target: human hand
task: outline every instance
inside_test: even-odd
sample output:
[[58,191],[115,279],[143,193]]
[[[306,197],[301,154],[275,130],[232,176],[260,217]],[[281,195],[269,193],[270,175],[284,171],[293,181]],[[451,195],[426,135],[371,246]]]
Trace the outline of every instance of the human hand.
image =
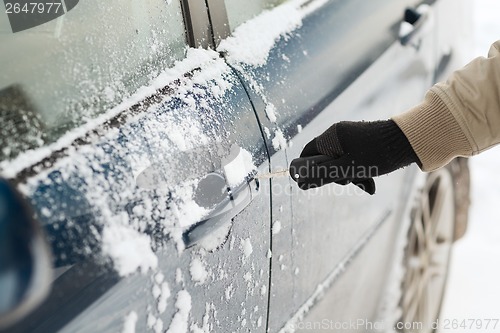
[[391,120],[386,121],[366,122],[342,122],[334,124],[326,131],[318,137],[314,139],[305,146],[299,158],[293,160],[290,165],[290,175],[301,189],[305,190],[329,184],[333,182],[342,185],[352,183],[370,194],[374,194],[376,189],[373,177],[379,176],[419,161],[407,139],[396,124]]

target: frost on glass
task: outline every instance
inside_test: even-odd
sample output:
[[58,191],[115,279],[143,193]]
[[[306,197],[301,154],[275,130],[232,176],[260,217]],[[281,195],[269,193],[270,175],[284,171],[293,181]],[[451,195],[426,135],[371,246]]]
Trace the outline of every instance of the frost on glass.
[[186,41],[179,0],[168,4],[162,0],[126,1],[111,0],[103,1],[88,0],[82,2],[64,16],[40,26],[15,34],[11,32],[6,15],[0,17],[0,62],[2,69],[0,73],[0,122],[2,126],[0,137],[0,160],[13,158],[20,152],[52,142],[68,131],[121,102],[142,86],[146,85],[163,70],[171,66],[175,61],[184,57]]
[[[231,184],[239,185],[258,163],[253,157],[262,140],[256,126],[249,125],[254,118],[253,112],[241,112],[241,102],[245,97],[241,88],[236,96],[237,80],[224,61],[214,51],[191,49],[186,58],[171,69],[186,68],[188,62],[196,63],[197,70],[192,71],[190,77],[182,76],[168,86],[172,91],[156,103],[144,107],[144,111],[130,116],[118,127],[89,135],[89,143],[81,145],[56,161],[52,167],[38,173],[21,186],[24,195],[30,198],[38,219],[44,227],[53,250],[54,266],[59,268],[89,260],[102,264],[110,263],[120,276],[127,276],[139,270],[144,273],[156,270],[160,264],[155,252],[171,242],[180,253],[185,248],[184,232],[201,220],[227,195],[227,187]],[[221,197],[206,201],[207,189],[206,185],[207,175],[221,174]],[[203,245],[214,250],[223,242],[228,230],[226,234],[211,239]],[[221,164],[225,157],[231,163]]]
[[246,21],[256,16],[264,10],[272,8],[286,1],[287,0],[256,0],[252,1],[240,0],[225,0],[225,3],[228,17],[229,25],[232,32],[235,28]]

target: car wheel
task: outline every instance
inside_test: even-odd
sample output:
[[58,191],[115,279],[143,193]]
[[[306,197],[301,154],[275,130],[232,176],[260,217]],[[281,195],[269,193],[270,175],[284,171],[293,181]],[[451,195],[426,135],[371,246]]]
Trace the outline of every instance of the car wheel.
[[401,321],[398,326],[401,332],[420,332],[425,333],[433,331],[433,323],[438,318],[446,284],[447,276],[452,244],[455,238],[456,211],[456,187],[453,182],[453,172],[451,166],[429,174],[421,193],[411,214],[411,224],[408,235],[408,243],[405,253],[405,264],[406,272],[402,284],[402,296],[400,302],[402,313]]

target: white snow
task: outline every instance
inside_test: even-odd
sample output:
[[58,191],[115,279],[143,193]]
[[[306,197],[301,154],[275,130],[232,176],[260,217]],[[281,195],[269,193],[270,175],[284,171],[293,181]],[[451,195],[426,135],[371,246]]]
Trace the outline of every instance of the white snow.
[[[399,37],[401,38],[406,36],[411,33],[414,29],[414,27],[412,24],[403,21],[400,25],[399,33]],[[423,5],[418,6],[416,10],[419,14],[423,15],[428,13],[431,9],[429,5],[425,4],[421,4]]]
[[153,327],[155,333],[163,333],[163,328],[164,324],[162,320],[163,319],[158,318],[155,323]]
[[412,32],[414,28],[414,27],[411,23],[405,22],[400,23],[399,36],[401,38],[406,36]]
[[174,316],[166,333],[187,333],[189,325],[188,326],[189,315],[192,307],[191,298],[190,294],[186,290],[182,290],[178,292],[176,302],[175,304],[177,311]]
[[[89,139],[89,144],[69,149],[67,156],[59,159],[53,167],[37,174],[18,187],[28,196],[42,183],[46,181],[48,173],[55,169],[60,170],[62,179],[66,179],[76,174],[84,180],[85,185],[78,189],[84,195],[103,230],[101,237],[103,255],[110,257],[117,272],[122,276],[130,274],[139,269],[143,272],[156,268],[158,261],[151,248],[151,239],[144,231],[155,224],[153,216],[162,221],[165,239],[169,236],[175,241],[179,251],[184,250],[184,243],[181,238],[182,231],[200,220],[208,211],[195,203],[194,193],[199,180],[188,178],[185,183],[164,184],[160,182],[140,182],[144,170],[154,165],[144,157],[144,140],[151,146],[157,146],[159,151],[165,151],[165,156],[158,156],[159,160],[168,158],[171,150],[187,150],[205,145],[208,140],[201,130],[201,120],[196,120],[191,108],[193,102],[187,93],[195,88],[194,83],[216,88],[219,94],[230,88],[232,83],[227,78],[229,68],[216,52],[204,50],[190,49],[185,60],[176,63],[174,67],[164,71],[148,86],[140,89],[131,97],[115,108],[91,120],[87,124],[69,132],[52,145],[22,154],[15,160],[0,162],[1,175],[13,177],[24,168],[37,162],[51,153],[66,146],[138,102],[153,94],[159,89],[175,81],[177,90],[176,94],[164,98],[168,99],[177,98],[189,105],[174,116],[169,113],[157,113],[156,105],[146,112],[130,118],[130,123],[137,123],[138,119],[143,120],[144,133],[130,133],[130,143],[118,142],[119,130],[113,129]],[[116,171],[117,175],[128,175],[131,171],[129,167],[117,162],[117,155],[130,157],[133,178],[122,177],[114,179],[106,176],[101,164],[110,164]],[[162,200],[158,202],[147,198],[143,190],[156,190],[158,196],[171,197],[173,201]],[[133,207],[134,216],[130,217],[119,207],[122,203],[141,202],[138,206]],[[106,142],[115,153],[111,154],[98,143]],[[191,78],[184,78],[183,74],[195,69]],[[49,207],[43,209],[43,214],[55,214]],[[127,125],[120,129],[126,136]],[[149,130],[160,126],[162,131]]]
[[256,17],[242,24],[236,28],[231,37],[227,38],[221,42],[216,51],[225,53],[228,61],[234,65],[240,63],[245,63],[252,66],[258,67],[265,64],[272,48],[281,37],[286,36],[302,25],[302,19],[325,4],[329,0],[318,0],[314,1],[306,0],[290,0],[268,11],[265,11]]
[[209,211],[204,208],[199,206],[194,200],[194,194],[198,184],[198,180],[193,180],[193,181],[185,183],[176,187],[174,191],[172,191],[172,196],[177,204],[173,204],[172,210],[177,217],[179,226],[185,228],[186,228],[199,221]]
[[114,101],[115,97],[115,90],[114,90],[109,86],[105,88],[104,91],[105,98],[110,102]]
[[272,233],[274,234],[278,234],[281,230],[281,222],[279,221],[275,221],[273,224],[272,229]]
[[225,298],[228,302],[231,299],[234,293],[233,284],[230,284],[225,290]]
[[297,125],[297,132],[300,133],[301,133],[303,128],[302,125],[298,124],[300,125]]
[[184,281],[184,279],[182,271],[179,267],[176,270],[176,276],[175,280],[177,284],[182,284]]
[[147,321],[146,323],[148,328],[152,329],[154,326],[157,320],[157,318],[153,315],[150,313],[148,313],[147,317]]
[[284,136],[283,132],[279,129],[276,129],[275,132],[275,136],[272,140],[272,144],[275,150],[285,149],[287,146],[287,141]]
[[234,247],[236,240],[234,236],[231,236],[229,248],[231,252],[232,251]]
[[431,9],[431,7],[427,4],[422,4],[418,6],[416,10],[421,15],[429,13],[429,12]]
[[247,258],[253,253],[253,249],[252,244],[249,238],[247,238],[241,240],[241,249],[243,253],[245,258]]
[[51,209],[50,211],[47,207],[42,207],[41,212],[42,215],[46,217],[51,217],[52,215]]
[[218,51],[226,53],[228,59],[230,63],[245,63],[256,67],[264,65],[266,62],[270,51],[279,38],[291,32],[301,26],[303,14],[300,10],[300,2],[296,1],[288,1],[288,2],[276,7],[269,11],[265,11],[253,19],[246,22],[236,28],[232,36],[222,41],[217,49]]
[[248,272],[244,274],[243,279],[247,282],[251,282],[252,280],[252,276],[251,272]]
[[125,318],[124,323],[123,330],[122,328],[122,333],[135,333],[136,323],[138,319],[138,316],[136,312],[135,311],[131,311]]
[[219,248],[225,243],[230,232],[232,226],[231,221],[219,227],[213,231],[198,243],[200,247],[210,252],[214,251]]
[[[46,146],[23,152],[13,159],[0,162],[0,173],[3,177],[10,178],[14,178],[17,173],[49,156],[54,152],[70,146],[72,142],[82,137],[107,121],[115,117],[127,109],[143,100],[147,97],[152,95],[158,90],[170,84],[181,77],[186,73],[198,68],[205,68],[194,79],[199,82],[215,79],[217,86],[228,87],[222,78],[221,74],[227,71],[227,66],[216,51],[189,48],[186,58],[181,61],[177,61],[173,67],[162,72],[146,86],[139,89],[135,93],[115,107],[100,115],[92,119],[88,120],[85,124],[66,133],[55,142]],[[219,75],[214,78],[214,73]]]
[[161,294],[161,290],[159,285],[158,284],[154,284],[152,290],[152,294],[155,299],[158,299],[159,298]]
[[220,281],[228,278],[229,276],[226,270],[224,269],[219,265],[217,275],[218,280]]
[[194,333],[209,333],[213,331],[209,322],[210,316],[210,310],[215,311],[215,310],[214,306],[206,302],[205,307],[205,313],[203,317],[202,327],[199,327],[197,323],[193,323],[191,326],[191,332]]
[[268,103],[265,108],[266,115],[271,122],[274,123],[276,122],[277,118],[276,113],[276,109],[274,105],[270,103]]
[[208,273],[203,263],[200,258],[196,257],[192,259],[190,266],[190,273],[193,281],[198,283],[201,284],[205,283],[206,280],[208,276]]
[[185,151],[201,146],[208,144],[208,138],[202,131],[200,122],[196,121],[188,122],[179,122],[172,119],[166,119],[162,126],[169,140],[181,151]]
[[269,139],[271,138],[271,133],[268,127],[264,127],[264,132],[268,140]]
[[232,145],[230,152],[228,156],[222,160],[222,163],[227,183],[231,187],[237,186],[242,183],[249,174],[253,171],[257,169],[253,162],[251,154],[246,150],[236,145]]
[[161,314],[165,311],[167,306],[167,302],[171,294],[170,287],[169,289],[169,284],[166,282],[162,282],[160,288],[161,293],[160,294],[157,298],[158,303],[157,304],[157,308],[159,313]]
[[151,241],[149,236],[124,225],[114,224],[105,225],[102,235],[102,251],[112,259],[116,270],[121,276],[125,276],[135,272],[138,268],[144,273],[151,269],[155,269],[158,263],[158,259],[151,248]]
[[159,272],[154,276],[154,279],[157,284],[161,284],[164,280],[164,276],[163,273]]

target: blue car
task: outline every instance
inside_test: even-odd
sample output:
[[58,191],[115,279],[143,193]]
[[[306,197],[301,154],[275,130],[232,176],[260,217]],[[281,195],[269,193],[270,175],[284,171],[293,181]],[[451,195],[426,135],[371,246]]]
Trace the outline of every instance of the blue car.
[[0,127],[0,332],[282,332],[331,331],[354,332],[395,329],[400,332],[430,332],[440,310],[453,242],[466,231],[469,200],[469,173],[466,159],[455,159],[447,167],[426,175],[413,166],[376,179],[377,195],[370,196],[357,187],[332,184],[303,192],[288,175],[288,163],[299,155],[304,145],[339,120],[383,120],[417,105],[428,88],[468,60],[470,29],[468,4],[461,0],[259,0],[153,0],[141,1],[60,1],[65,12],[16,33],[12,14],[0,15]]

